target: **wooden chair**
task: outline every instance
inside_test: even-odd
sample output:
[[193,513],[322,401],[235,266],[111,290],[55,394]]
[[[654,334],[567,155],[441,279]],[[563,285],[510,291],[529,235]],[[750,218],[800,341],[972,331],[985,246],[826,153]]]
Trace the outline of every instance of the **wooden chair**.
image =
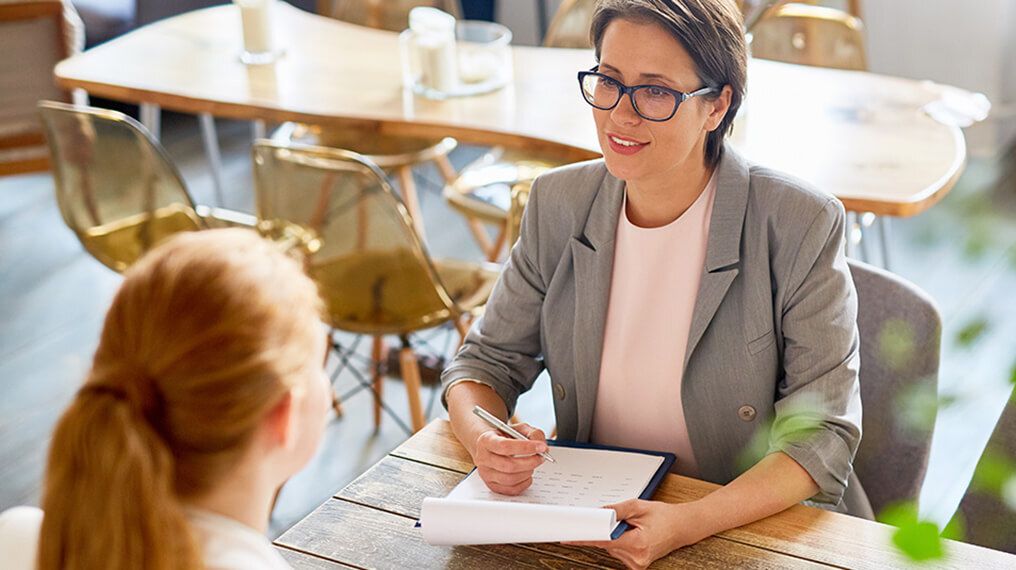
[[590,40],[590,30],[592,19],[596,6],[596,0],[564,0],[549,24],[543,43],[545,47],[588,49],[593,47]]
[[49,169],[49,159],[42,128],[36,113],[36,103],[44,99],[72,102],[72,94],[55,86],[53,80],[53,69],[56,63],[80,51],[84,42],[83,26],[72,5],[58,0],[9,1],[3,0],[0,4],[0,35],[3,39],[3,54],[0,58],[0,175],[45,171]]
[[398,360],[407,391],[413,432],[423,428],[425,419],[420,397],[421,381],[418,360],[408,338],[411,333],[452,322],[463,339],[473,318],[480,313],[499,273],[498,265],[432,259],[414,227],[408,212],[381,169],[363,156],[346,150],[258,141],[254,147],[254,170],[259,228],[274,239],[287,234],[300,237],[296,241],[303,245],[308,273],[315,279],[325,301],[328,321],[335,329],[373,337],[373,377],[368,383],[375,393],[374,424],[379,427],[383,403],[381,399],[383,377],[377,362],[382,356],[382,336],[396,334],[402,341]]
[[400,32],[408,28],[408,14],[415,7],[425,6],[437,8],[459,18],[461,14],[459,0],[317,0],[317,12],[322,15],[363,26],[391,31]]
[[757,23],[751,31],[751,49],[754,57],[798,64],[849,70],[867,70],[867,64],[863,24],[858,17],[836,9],[799,3],[791,3],[783,5]]

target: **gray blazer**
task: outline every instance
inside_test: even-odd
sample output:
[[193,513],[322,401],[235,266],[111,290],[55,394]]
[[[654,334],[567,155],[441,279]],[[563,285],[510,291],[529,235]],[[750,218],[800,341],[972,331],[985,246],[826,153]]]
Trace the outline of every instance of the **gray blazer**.
[[[870,511],[849,504],[866,501],[852,473],[852,461],[860,439],[859,342],[856,321],[856,295],[844,255],[844,211],[839,201],[783,174],[750,164],[727,146],[719,165],[705,263],[688,340],[682,388],[683,406],[691,444],[703,479],[724,485],[768,453],[781,450],[801,464],[822,489],[812,501],[870,516]],[[614,256],[613,245],[625,184],[609,174],[602,159],[563,167],[544,174],[534,182],[517,243],[492,293],[484,316],[477,321],[442,377],[445,389],[458,380],[471,379],[490,385],[511,409],[545,367],[551,376],[559,438],[587,441],[591,431]],[[858,498],[842,502],[849,482]]]

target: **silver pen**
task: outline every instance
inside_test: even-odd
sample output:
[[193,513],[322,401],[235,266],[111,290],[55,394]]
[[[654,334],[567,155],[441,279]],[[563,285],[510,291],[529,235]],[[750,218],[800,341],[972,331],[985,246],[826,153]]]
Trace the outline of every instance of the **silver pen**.
[[[518,440],[529,441],[529,439],[495,416],[491,414],[476,404],[473,409],[473,413],[485,421],[493,427],[501,431],[511,437]],[[548,461],[555,463],[557,462],[550,456],[549,452],[543,452],[539,454]]]

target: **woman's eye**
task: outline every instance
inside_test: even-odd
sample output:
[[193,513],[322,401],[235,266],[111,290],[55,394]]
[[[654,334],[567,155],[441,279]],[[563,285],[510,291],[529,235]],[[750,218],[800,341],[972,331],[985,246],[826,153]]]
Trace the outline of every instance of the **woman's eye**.
[[668,93],[667,91],[661,88],[657,87],[649,87],[647,90],[648,94],[653,97],[662,97],[667,95]]
[[619,82],[609,77],[603,76],[601,80],[604,86],[613,88],[619,86]]

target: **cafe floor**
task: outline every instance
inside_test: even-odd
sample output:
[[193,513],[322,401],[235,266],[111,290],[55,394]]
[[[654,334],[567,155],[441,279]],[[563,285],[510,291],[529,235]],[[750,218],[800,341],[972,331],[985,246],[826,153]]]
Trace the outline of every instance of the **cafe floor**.
[[[928,474],[922,493],[921,512],[942,525],[955,510],[1010,390],[1016,367],[1016,154],[1008,158],[972,159],[957,186],[941,203],[915,218],[893,221],[893,270],[920,286],[937,301],[944,321],[939,397],[941,402]],[[0,510],[19,504],[38,504],[46,451],[53,426],[87,371],[105,312],[121,278],[87,255],[59,217],[50,174],[0,177]],[[407,435],[387,416],[378,432],[374,432],[369,394],[362,392],[345,401],[345,416],[330,423],[321,449],[313,461],[284,488],[272,521],[273,536],[282,532],[404,440]],[[417,173],[429,245],[434,255],[477,259],[481,257],[460,216],[448,208],[441,197],[436,168],[422,167]],[[199,203],[213,203],[213,193],[195,118],[167,113],[163,119],[163,140]],[[250,130],[248,123],[219,121],[228,207],[252,211],[253,201],[249,161]],[[519,417],[547,430],[554,424],[546,375],[520,404]],[[406,397],[400,381],[388,380],[384,396],[392,408],[406,417]],[[460,168],[481,150],[464,146],[453,153],[452,162]],[[356,386],[353,376],[344,372],[337,381],[340,393]],[[429,335],[433,346],[442,348],[447,331]],[[444,411],[435,403],[430,417],[440,417]]]

